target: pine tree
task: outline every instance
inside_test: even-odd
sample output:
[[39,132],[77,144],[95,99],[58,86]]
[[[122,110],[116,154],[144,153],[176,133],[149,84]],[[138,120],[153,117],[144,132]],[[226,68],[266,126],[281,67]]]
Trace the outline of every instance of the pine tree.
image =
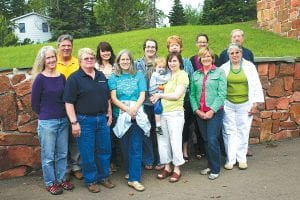
[[181,0],[174,0],[174,4],[170,12],[168,18],[169,16],[169,22],[171,26],[185,25],[187,24],[187,20],[186,20],[183,7],[180,1]]

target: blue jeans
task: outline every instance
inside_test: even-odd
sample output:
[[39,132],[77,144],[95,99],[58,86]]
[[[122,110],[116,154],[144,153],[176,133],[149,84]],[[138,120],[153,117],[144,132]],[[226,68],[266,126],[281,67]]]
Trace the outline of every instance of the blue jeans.
[[68,135],[69,137],[68,131],[69,125],[68,121],[66,117],[62,118],[45,120],[38,120],[38,130],[37,128],[40,143],[41,145],[41,154],[42,166],[44,182],[46,186],[50,186],[56,183],[59,183],[63,181],[67,166],[68,141]]
[[121,146],[124,160],[124,164],[127,171],[128,171],[129,177],[129,181],[140,181],[142,172],[142,166],[141,168],[142,160],[142,142],[144,133],[142,129],[138,126],[136,122],[134,121],[132,125],[129,129],[121,139]]
[[77,137],[77,141],[80,153],[81,159],[81,165],[82,171],[84,178],[86,184],[96,183],[101,181],[109,176],[109,172],[111,153],[111,147],[110,130],[107,125],[107,121],[106,114],[100,114],[96,116],[84,115],[78,114],[77,118],[81,127],[81,133],[80,137]]
[[219,141],[220,133],[222,125],[222,121],[224,113],[224,112],[223,108],[215,113],[214,114],[212,118],[208,120],[204,120],[200,118],[197,115],[197,122],[204,141],[204,145],[207,153],[208,166],[211,170],[212,173],[217,174],[220,172],[221,159],[220,150],[220,143]]

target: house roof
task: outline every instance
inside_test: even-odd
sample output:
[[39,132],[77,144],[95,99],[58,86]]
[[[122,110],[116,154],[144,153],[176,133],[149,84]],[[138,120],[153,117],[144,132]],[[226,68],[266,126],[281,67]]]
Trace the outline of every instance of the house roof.
[[15,21],[19,19],[27,17],[31,15],[35,15],[48,19],[52,19],[50,17],[43,15],[40,14],[33,11],[33,12],[28,13],[24,15],[17,17],[14,18],[9,21]]

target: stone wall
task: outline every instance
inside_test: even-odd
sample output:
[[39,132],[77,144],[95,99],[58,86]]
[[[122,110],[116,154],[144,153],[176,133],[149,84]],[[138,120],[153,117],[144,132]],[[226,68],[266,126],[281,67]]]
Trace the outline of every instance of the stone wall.
[[259,27],[265,30],[271,31],[287,37],[294,38],[300,40],[300,0],[257,0],[257,22]]
[[[23,176],[34,169],[40,167],[40,148],[36,132],[37,120],[37,115],[33,113],[30,103],[30,98],[31,86],[29,70],[5,70],[0,73],[0,135],[0,179],[11,177]],[[255,144],[263,142],[295,137],[299,137],[300,127],[300,59],[290,58],[256,58],[257,67],[264,90],[266,102],[259,106],[257,114],[254,117],[250,135],[250,143]]]

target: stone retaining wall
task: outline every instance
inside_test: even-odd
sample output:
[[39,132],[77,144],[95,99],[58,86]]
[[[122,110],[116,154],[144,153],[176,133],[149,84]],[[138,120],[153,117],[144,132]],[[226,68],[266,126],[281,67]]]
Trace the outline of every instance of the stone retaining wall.
[[280,34],[280,35],[300,40],[300,0],[257,0],[257,23],[260,28]]
[[[30,103],[31,84],[30,77],[30,70],[25,69],[21,70],[5,70],[0,73],[0,136],[0,179],[11,177],[23,176],[34,169],[40,167],[40,148],[36,132],[37,120],[37,115],[33,113]],[[266,102],[258,107],[258,111],[254,118],[250,135],[250,143],[255,144],[268,141],[281,140],[286,138],[299,137],[300,127],[300,58],[296,59],[287,57],[285,58],[257,58],[255,59],[265,95]]]

